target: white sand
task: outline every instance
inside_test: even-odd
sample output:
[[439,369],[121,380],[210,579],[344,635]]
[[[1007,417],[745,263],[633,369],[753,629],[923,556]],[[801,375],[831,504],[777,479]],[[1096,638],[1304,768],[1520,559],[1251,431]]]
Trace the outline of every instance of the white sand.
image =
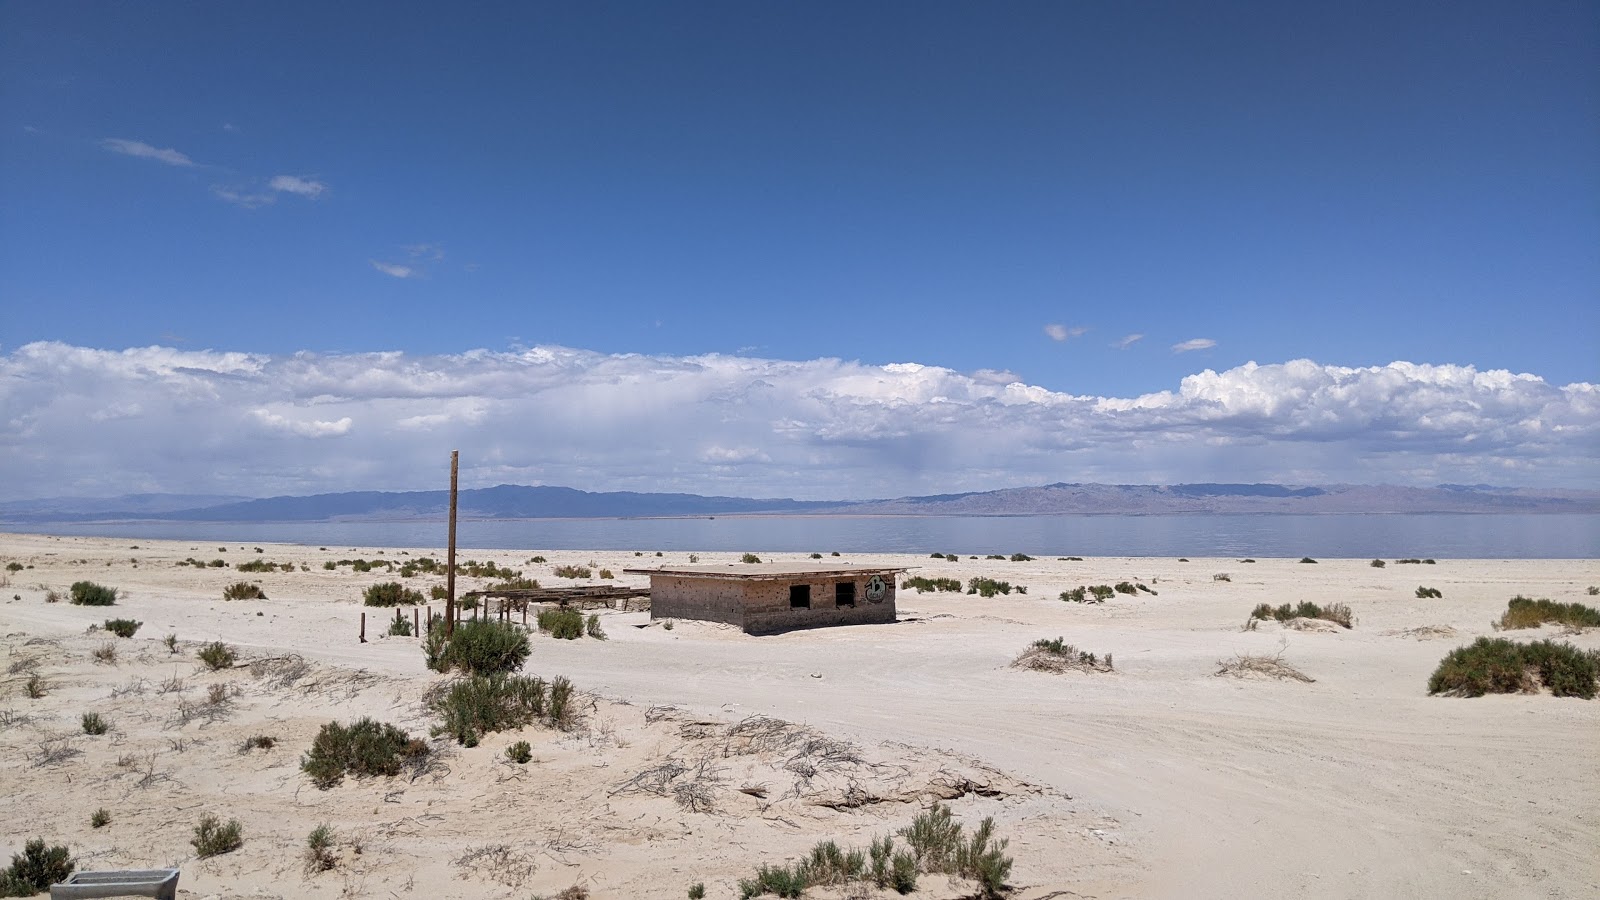
[[[1447,650],[1485,634],[1512,594],[1581,601],[1600,576],[1595,560],[1458,560],[1372,569],[1366,561],[1103,559],[1019,562],[857,555],[846,561],[918,566],[917,575],[1004,578],[1029,592],[993,598],[901,592],[900,623],[750,637],[722,626],[679,622],[670,632],[643,613],[604,613],[608,642],[535,637],[528,672],[566,676],[596,698],[572,734],[533,728],[447,751],[436,770],[419,778],[369,779],[319,792],[298,770],[299,757],[323,722],[371,715],[425,735],[424,691],[432,682],[415,639],[381,638],[383,611],[372,611],[367,645],[356,642],[361,588],[397,575],[321,570],[324,559],[404,557],[395,549],[216,546],[191,542],[0,535],[0,560],[31,564],[0,589],[0,623],[7,667],[0,707],[14,717],[0,732],[0,792],[8,801],[0,842],[9,852],[34,835],[69,845],[86,869],[180,864],[184,897],[528,897],[582,884],[596,897],[679,897],[697,880],[712,898],[737,896],[736,880],[830,838],[859,845],[904,825],[935,796],[962,793],[951,805],[966,823],[993,814],[1015,860],[1016,897],[1590,897],[1599,895],[1600,702],[1530,695],[1459,699],[1428,697],[1425,680]],[[863,761],[804,780],[781,753],[728,753],[727,727],[754,713],[799,723],[858,747]],[[712,761],[714,812],[686,812],[670,797],[615,792],[626,780],[667,758]],[[656,563],[651,553],[462,550],[554,585],[553,565],[593,562],[641,586],[621,569]],[[1007,665],[1034,638],[1062,636],[1083,649],[1115,654],[1114,674],[1039,674]],[[1252,606],[1302,600],[1349,603],[1358,618],[1354,630],[1292,630],[1272,623],[1241,631]],[[193,648],[215,638],[239,648],[242,662],[300,654],[314,666],[291,687],[241,668],[210,674],[194,664]],[[187,840],[203,812],[240,819],[246,839],[240,851],[199,862]],[[1279,651],[1315,683],[1215,677],[1220,659]],[[340,867],[318,875],[302,871],[305,834],[325,821],[342,837]],[[45,592],[84,578],[122,589],[112,609],[44,603]],[[311,571],[254,575],[174,566],[185,557],[304,562]],[[1056,600],[1065,588],[1138,579],[1160,591],[1086,606]],[[214,721],[182,720],[179,703],[198,704],[213,683],[239,691]],[[221,602],[222,586],[244,578],[261,583],[271,600]],[[84,630],[112,616],[145,622],[133,640]],[[81,755],[40,766],[39,751],[50,735],[64,736]],[[917,896],[960,897],[972,887],[925,875]],[[112,721],[112,735],[83,736],[78,716],[92,710]],[[534,745],[534,763],[513,767],[501,751],[518,738]],[[29,700],[22,684],[33,669],[45,677],[47,696]],[[120,648],[116,665],[95,664],[91,652],[111,639]],[[238,752],[244,737],[274,735],[275,749]],[[1600,632],[1563,637],[1581,648],[1600,648]],[[104,805],[113,824],[91,830],[88,814]],[[170,656],[159,638],[179,634],[184,654]],[[1444,599],[1416,600],[1417,585],[1440,588]],[[1404,631],[1432,627],[1455,629],[1450,638]],[[700,553],[702,563],[734,561],[738,554]],[[764,801],[737,788],[766,783]],[[847,795],[872,802],[835,810]],[[184,691],[158,692],[175,675]]]

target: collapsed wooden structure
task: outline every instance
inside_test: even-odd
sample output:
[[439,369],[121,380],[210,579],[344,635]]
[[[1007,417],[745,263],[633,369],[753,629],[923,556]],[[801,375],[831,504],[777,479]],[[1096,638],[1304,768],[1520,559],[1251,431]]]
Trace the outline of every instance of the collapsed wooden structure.
[[644,610],[649,608],[650,589],[617,585],[583,585],[574,587],[515,589],[489,589],[469,592],[463,595],[462,600],[482,600],[488,608],[488,601],[497,601],[495,610],[522,611],[530,604],[552,604],[562,608],[592,609],[599,608],[622,610]]

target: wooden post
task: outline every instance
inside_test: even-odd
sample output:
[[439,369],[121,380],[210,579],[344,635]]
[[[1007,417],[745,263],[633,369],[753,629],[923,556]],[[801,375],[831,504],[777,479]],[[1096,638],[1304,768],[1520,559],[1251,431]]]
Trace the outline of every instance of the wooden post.
[[455,582],[456,558],[457,500],[459,450],[453,450],[451,457],[451,474],[448,537],[447,569],[446,628],[446,637],[453,636],[455,620]]
[[414,607],[413,612],[413,628],[414,634],[420,637],[422,635],[419,622],[420,612],[419,608]]
[[360,619],[360,626],[359,639],[362,644],[367,642],[365,635],[366,627],[366,613],[362,611]]
[[521,607],[522,614],[522,624],[524,628],[527,626],[527,617],[528,603],[525,599]]

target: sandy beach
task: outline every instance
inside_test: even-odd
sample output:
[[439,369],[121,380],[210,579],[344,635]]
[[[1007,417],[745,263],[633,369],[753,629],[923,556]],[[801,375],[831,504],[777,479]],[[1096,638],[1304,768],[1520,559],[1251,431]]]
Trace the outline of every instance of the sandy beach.
[[[1365,560],[1102,558],[1019,561],[844,554],[842,562],[913,567],[913,576],[1003,579],[1028,591],[993,597],[901,590],[896,623],[749,636],[725,626],[678,620],[670,629],[641,611],[601,611],[606,641],[533,635],[527,673],[570,678],[584,699],[576,726],[492,734],[472,749],[439,737],[425,769],[317,789],[298,768],[320,726],[368,715],[424,737],[436,721],[423,698],[443,677],[426,670],[417,637],[383,637],[385,610],[369,609],[368,643],[357,641],[363,588],[395,579],[426,592],[443,577],[322,567],[339,559],[444,557],[443,548],[307,547],[0,534],[0,562],[21,564],[0,590],[4,674],[0,739],[1,850],[8,856],[33,836],[69,846],[81,869],[180,866],[180,897],[538,897],[581,886],[594,898],[677,898],[702,881],[708,898],[730,898],[759,865],[795,861],[821,839],[863,847],[942,798],[968,827],[992,815],[1014,861],[1014,898],[1325,897],[1581,898],[1600,895],[1599,702],[1532,694],[1460,699],[1428,696],[1426,679],[1447,651],[1487,634],[1512,595],[1587,602],[1600,573],[1596,560],[1452,560],[1374,568]],[[610,568],[617,584],[647,585],[622,569],[688,563],[687,553],[462,549],[555,587],[559,564]],[[1060,636],[1083,650],[1115,654],[1115,671],[1043,673],[1009,665],[1033,640]],[[1321,622],[1244,626],[1255,605],[1347,603],[1356,616],[1351,630]],[[205,813],[241,822],[245,842],[238,851],[200,861],[188,841]],[[689,808],[638,778],[672,760],[702,779],[708,809]],[[1218,676],[1219,664],[1242,654],[1277,656],[1315,681]],[[1095,604],[1061,602],[1062,590],[1134,580],[1154,590]],[[45,602],[80,579],[118,588],[112,608]],[[306,834],[324,822],[337,834],[336,867],[307,871]],[[237,666],[214,672],[196,663],[196,648],[216,639],[238,650]],[[970,897],[972,883],[925,874],[914,897]],[[1600,633],[1547,628],[1507,633],[1600,649]],[[847,748],[821,769],[796,764],[798,745]],[[243,579],[261,584],[269,600],[223,601],[223,587]],[[129,640],[87,630],[111,617],[144,623]],[[294,571],[240,574],[232,566],[252,560],[293,564]],[[857,887],[807,890],[806,897],[894,896]],[[82,713],[99,712],[112,730],[93,737],[79,727]],[[529,764],[509,763],[503,750],[518,739],[533,745]],[[736,563],[739,554],[700,553],[700,563]],[[177,565],[187,559],[228,561],[226,568]],[[253,736],[274,737],[273,748],[243,749]],[[45,693],[30,699],[24,684],[37,673]],[[767,561],[804,562],[805,554],[761,554]],[[1441,599],[1418,599],[1418,586],[1438,588]],[[460,592],[489,583],[462,577]],[[111,823],[90,827],[99,807]]]

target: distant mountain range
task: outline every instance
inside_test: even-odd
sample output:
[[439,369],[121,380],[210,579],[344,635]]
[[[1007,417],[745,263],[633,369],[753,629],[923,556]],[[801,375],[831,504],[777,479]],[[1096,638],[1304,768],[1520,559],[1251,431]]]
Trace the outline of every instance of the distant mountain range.
[[[677,517],[753,514],[798,515],[1026,516],[1069,514],[1134,515],[1208,514],[1461,513],[1600,513],[1600,490],[1530,489],[1445,484],[1430,488],[1357,485],[1292,486],[1265,484],[1120,485],[1057,483],[1043,486],[865,501],[810,501],[741,498],[675,493],[589,492],[564,487],[503,485],[459,492],[458,515],[465,519]],[[130,521],[285,522],[438,520],[448,516],[448,491],[407,492],[368,491],[250,499],[209,495],[138,494],[115,498],[60,498],[0,503],[0,524]]]

